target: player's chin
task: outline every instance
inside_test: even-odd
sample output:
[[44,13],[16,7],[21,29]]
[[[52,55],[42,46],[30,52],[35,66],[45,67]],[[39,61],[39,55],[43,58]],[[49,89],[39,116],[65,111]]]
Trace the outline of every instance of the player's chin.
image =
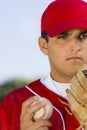
[[75,64],[71,66],[70,66],[68,70],[68,73],[71,78],[76,74],[79,69],[83,64],[79,64],[75,65]]
[[75,70],[75,72],[77,72],[79,68],[85,64],[87,64],[82,60],[72,60],[68,62],[68,65],[73,69],[71,70]]

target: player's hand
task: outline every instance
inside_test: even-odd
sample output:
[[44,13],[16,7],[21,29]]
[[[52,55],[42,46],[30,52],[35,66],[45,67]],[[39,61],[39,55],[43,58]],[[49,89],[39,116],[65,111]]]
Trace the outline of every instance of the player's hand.
[[[35,112],[46,105],[47,104],[43,101],[39,101],[38,100],[40,98],[36,96],[32,96],[34,97],[31,97],[24,102],[23,102],[21,111],[20,122],[20,130],[48,130],[48,128],[52,126],[51,122],[48,120],[40,119],[42,120],[35,121],[33,120],[33,116]],[[39,102],[35,103],[34,105],[30,105],[34,102],[36,101],[38,101]]]

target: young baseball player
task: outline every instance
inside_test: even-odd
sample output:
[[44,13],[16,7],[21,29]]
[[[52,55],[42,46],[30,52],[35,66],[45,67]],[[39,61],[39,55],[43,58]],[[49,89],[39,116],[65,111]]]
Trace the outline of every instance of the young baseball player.
[[[43,13],[41,19],[41,35],[38,41],[40,49],[44,54],[48,56],[49,61],[50,65],[50,72],[48,76],[44,78],[39,79],[21,88],[17,89],[10,93],[4,98],[0,104],[1,109],[3,109],[5,118],[5,120],[9,126],[11,130],[65,130],[74,130],[78,128],[80,124],[79,123],[72,113],[68,105],[66,90],[68,88],[70,88],[70,82],[73,77],[78,70],[83,64],[87,64],[87,2],[84,0],[54,0],[48,6]],[[42,108],[46,108],[47,103],[43,100],[39,100],[41,96],[49,100],[52,104],[53,110],[53,113],[51,107],[48,113],[52,112],[50,118],[35,120],[34,117],[35,112]],[[0,130],[7,130],[2,127],[1,126]],[[34,103],[33,105],[31,104]]]

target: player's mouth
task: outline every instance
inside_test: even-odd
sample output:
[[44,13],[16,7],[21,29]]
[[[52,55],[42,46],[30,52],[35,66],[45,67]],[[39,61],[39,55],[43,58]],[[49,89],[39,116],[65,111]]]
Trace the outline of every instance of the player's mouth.
[[78,56],[70,56],[72,57],[68,57],[67,60],[82,60],[82,58]]

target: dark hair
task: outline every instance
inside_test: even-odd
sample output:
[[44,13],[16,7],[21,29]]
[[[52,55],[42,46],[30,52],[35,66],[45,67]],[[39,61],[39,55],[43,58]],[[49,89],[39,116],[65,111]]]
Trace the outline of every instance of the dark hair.
[[41,33],[41,37],[43,37],[48,43],[49,38],[48,40],[48,35],[46,31],[44,31]]

